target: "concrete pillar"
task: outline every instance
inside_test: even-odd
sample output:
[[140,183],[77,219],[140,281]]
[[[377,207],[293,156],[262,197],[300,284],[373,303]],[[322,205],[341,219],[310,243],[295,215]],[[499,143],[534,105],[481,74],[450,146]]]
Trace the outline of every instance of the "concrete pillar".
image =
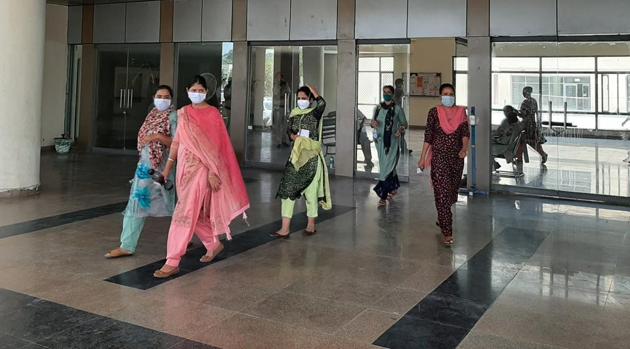
[[[476,140],[477,144],[476,151],[477,158],[476,175],[477,189],[484,192],[489,192],[491,188],[491,165],[490,146],[491,120],[491,42],[489,34],[490,0],[468,0],[468,47],[469,51],[468,92],[468,105],[476,108],[477,123],[476,130]],[[471,161],[469,163],[468,174],[472,173]],[[472,184],[469,176],[468,185]]]
[[233,50],[232,102],[230,129],[230,136],[237,156],[242,163],[245,159],[247,127],[249,117],[247,116],[248,107],[248,91],[249,87],[248,80],[249,73],[247,37],[247,0],[233,0],[232,39],[234,43]]
[[0,40],[3,46],[3,52],[0,56],[0,103],[3,107],[3,111],[0,115],[0,172],[0,195],[9,195],[32,192],[38,189],[40,181],[41,118],[46,16],[46,2],[39,0],[22,0],[18,1],[0,1]]
[[336,123],[336,128],[337,132],[336,139],[335,175],[342,176],[352,177],[354,174],[356,151],[356,138],[355,126],[357,69],[356,40],[338,40],[338,85]]
[[246,141],[248,118],[247,112],[248,108],[247,103],[248,91],[249,87],[248,82],[249,67],[248,62],[248,46],[246,41],[236,41],[234,44],[234,51],[232,85],[232,107],[230,131],[231,139],[237,156],[242,163],[245,159]]
[[338,16],[337,35],[338,39],[337,70],[337,82],[336,144],[335,167],[335,176],[354,177],[355,160],[356,154],[355,125],[357,64],[356,49],[356,40],[354,40],[355,16],[355,0],[338,0]]

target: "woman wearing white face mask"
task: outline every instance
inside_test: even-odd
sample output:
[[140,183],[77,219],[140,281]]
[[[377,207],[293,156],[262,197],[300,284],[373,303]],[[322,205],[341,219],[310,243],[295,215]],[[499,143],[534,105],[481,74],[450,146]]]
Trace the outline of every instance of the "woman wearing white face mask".
[[431,167],[431,175],[438,218],[437,224],[441,229],[443,236],[443,242],[444,246],[450,246],[454,243],[452,225],[452,215],[451,208],[457,201],[459,186],[462,176],[465,159],[467,155],[470,135],[468,120],[465,107],[455,106],[455,90],[452,84],[442,84],[440,88],[442,103],[429,111],[425,133],[424,143],[420,160],[417,166],[422,170]]
[[[149,173],[151,169],[160,171],[166,166],[168,151],[177,128],[177,114],[171,103],[172,95],[172,88],[166,85],[162,85],[157,88],[154,98],[154,107],[149,113],[140,129],[138,136],[138,149],[140,157],[133,180],[128,204],[124,214],[123,226],[121,236],[121,245],[104,256],[108,258],[115,258],[127,256],[134,254],[144,224],[145,218],[151,216],[155,217],[172,216],[175,204],[175,190],[167,190],[153,181]],[[174,177],[170,176],[169,181],[173,182]]]
[[318,205],[327,210],[332,209],[332,204],[327,170],[321,145],[322,133],[322,124],[321,119],[325,110],[326,103],[315,88],[310,86],[302,86],[297,93],[297,107],[291,111],[288,122],[287,132],[293,143],[292,151],[279,186],[277,196],[282,202],[281,210],[282,220],[282,228],[272,235],[283,240],[289,237],[291,221],[296,200],[303,196],[306,200],[308,222],[305,231],[305,235],[314,235],[316,231],[315,221],[318,214]]
[[179,265],[194,234],[198,236],[208,251],[199,261],[203,263],[209,263],[224,249],[220,238],[225,235],[227,239],[231,239],[229,226],[232,220],[242,214],[245,219],[245,211],[249,206],[249,200],[238,162],[229,137],[226,126],[218,109],[208,104],[207,97],[213,98],[213,92],[208,90],[208,82],[201,76],[196,76],[187,88],[188,96],[192,103],[181,108],[178,112],[179,129],[173,142],[164,172],[165,177],[169,175],[177,162],[177,191],[178,201],[172,218],[168,236],[166,263],[153,274],[157,278],[167,278],[179,272]]

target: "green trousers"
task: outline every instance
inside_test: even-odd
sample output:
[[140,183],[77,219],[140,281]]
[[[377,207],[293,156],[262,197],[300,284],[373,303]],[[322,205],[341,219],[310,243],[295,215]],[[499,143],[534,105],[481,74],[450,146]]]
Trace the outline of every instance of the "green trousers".
[[140,235],[142,231],[145,221],[145,217],[137,217],[128,215],[124,215],[123,226],[121,237],[121,248],[129,252],[134,253],[136,249]]
[[[319,182],[323,173],[321,161],[320,161],[317,168],[315,176],[313,180],[309,186],[304,190],[303,194],[305,198],[306,202],[307,210],[307,217],[312,218],[318,217],[318,191]],[[281,214],[283,218],[292,218],[294,213],[295,200],[285,199],[281,199]]]

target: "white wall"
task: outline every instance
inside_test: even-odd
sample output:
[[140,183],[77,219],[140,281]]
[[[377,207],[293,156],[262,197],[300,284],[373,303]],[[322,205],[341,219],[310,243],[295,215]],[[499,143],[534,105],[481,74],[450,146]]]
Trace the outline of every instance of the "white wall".
[[64,131],[64,126],[66,103],[67,67],[68,49],[67,38],[68,8],[65,6],[48,4],[46,7],[45,60],[44,71],[44,79],[42,101],[42,121],[41,125],[42,131],[42,146],[47,146],[52,145],[55,137],[59,137]]

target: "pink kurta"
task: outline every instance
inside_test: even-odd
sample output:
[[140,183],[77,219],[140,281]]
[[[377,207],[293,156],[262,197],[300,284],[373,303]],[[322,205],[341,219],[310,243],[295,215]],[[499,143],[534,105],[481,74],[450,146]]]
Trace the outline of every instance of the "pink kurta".
[[[221,235],[225,234],[231,240],[229,225],[232,220],[245,212],[249,207],[249,200],[241,172],[222,117],[217,109],[213,107],[199,109],[187,106],[178,111],[179,128],[174,141],[178,147],[177,178],[177,187],[178,200],[170,227],[167,250],[167,265],[177,266],[195,232],[210,252],[215,248]],[[221,179],[221,188],[216,192],[211,191],[208,181],[208,174],[216,174]]]

